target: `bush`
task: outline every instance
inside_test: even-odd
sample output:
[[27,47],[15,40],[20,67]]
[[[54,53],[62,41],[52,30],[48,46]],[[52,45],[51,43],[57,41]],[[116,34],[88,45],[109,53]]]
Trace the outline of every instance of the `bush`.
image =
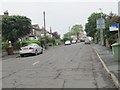
[[21,46],[20,42],[16,42],[14,43],[13,44],[13,49],[15,50],[19,50]]
[[62,43],[63,42],[59,39],[56,39],[55,41],[56,45],[61,45]]
[[[2,51],[7,51],[9,45],[8,41],[3,41],[2,44]],[[14,50],[19,50],[21,46],[20,42],[16,42],[12,44]]]
[[53,46],[53,43],[48,43],[47,45],[49,46]]
[[70,37],[67,37],[63,38],[63,40],[64,42],[68,40],[72,41],[72,38]]
[[39,40],[24,40],[26,41],[22,41],[21,45],[24,46],[22,45],[28,44],[35,43],[39,45],[41,44]]
[[55,39],[53,38],[47,38],[46,41],[48,43],[55,43]]
[[3,41],[2,44],[2,51],[7,51],[8,47],[8,41]]

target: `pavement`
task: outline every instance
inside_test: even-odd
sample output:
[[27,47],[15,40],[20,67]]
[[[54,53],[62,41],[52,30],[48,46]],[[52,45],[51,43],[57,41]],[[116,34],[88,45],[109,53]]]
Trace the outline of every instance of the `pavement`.
[[13,58],[17,56],[18,56],[19,52],[20,51],[15,51],[14,50],[13,55],[8,55],[8,53],[6,52],[2,52],[2,54],[0,54],[0,57],[2,57],[2,60],[9,58]]
[[116,86],[117,87],[120,89],[120,77],[119,75],[120,71],[120,67],[119,69],[120,62],[115,60],[113,56],[112,50],[108,48],[107,48],[104,46],[99,45],[97,44],[93,44],[92,47],[95,51],[97,54],[97,55],[99,58],[101,62],[106,70],[110,75],[112,79]]

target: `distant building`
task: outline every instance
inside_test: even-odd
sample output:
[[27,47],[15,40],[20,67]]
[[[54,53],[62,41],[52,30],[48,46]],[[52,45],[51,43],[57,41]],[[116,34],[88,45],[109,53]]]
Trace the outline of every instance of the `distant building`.
[[50,32],[46,30],[44,30],[43,26],[41,29],[38,24],[34,24],[33,26],[32,24],[32,29],[31,33],[24,38],[24,39],[33,40],[38,40],[39,38],[43,38],[44,36],[45,33],[47,37],[51,37],[52,33],[52,30],[50,28]]

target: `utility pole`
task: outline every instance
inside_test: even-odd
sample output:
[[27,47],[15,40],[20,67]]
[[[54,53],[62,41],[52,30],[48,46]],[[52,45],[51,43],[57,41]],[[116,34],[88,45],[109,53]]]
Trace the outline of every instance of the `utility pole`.
[[45,40],[44,45],[45,43],[45,50],[47,48],[46,43],[46,28],[45,15],[45,11],[43,12],[44,22],[44,36]]
[[102,19],[102,9],[100,7],[99,9],[101,12],[101,26],[100,31],[101,41],[101,45],[104,45],[104,39],[103,32],[102,23],[103,25],[102,21],[103,17]]
[[70,25],[69,27],[69,38],[70,36]]
[[50,36],[52,39],[52,28],[50,26]]

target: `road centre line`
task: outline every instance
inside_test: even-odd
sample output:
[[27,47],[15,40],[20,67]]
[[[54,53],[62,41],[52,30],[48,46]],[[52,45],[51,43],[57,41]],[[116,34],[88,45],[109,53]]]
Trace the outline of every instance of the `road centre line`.
[[37,64],[38,63],[40,62],[38,61],[32,64],[33,66]]

